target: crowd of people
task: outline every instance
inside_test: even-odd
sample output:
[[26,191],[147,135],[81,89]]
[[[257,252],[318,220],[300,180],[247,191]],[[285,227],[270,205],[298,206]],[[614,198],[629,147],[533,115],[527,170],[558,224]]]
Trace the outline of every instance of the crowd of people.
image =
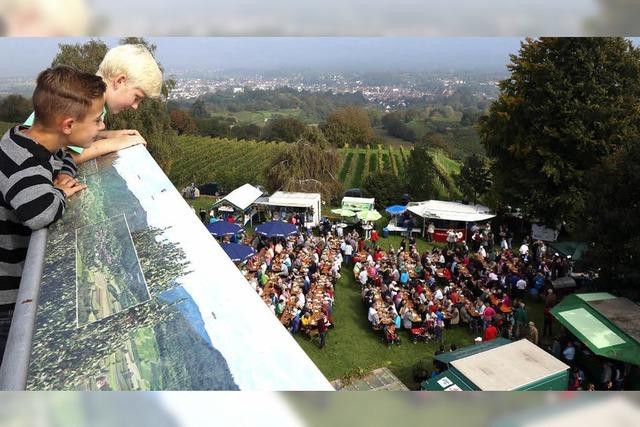
[[256,246],[257,252],[243,267],[243,273],[251,285],[281,322],[292,333],[302,332],[310,336],[318,336],[320,349],[324,347],[328,328],[333,325],[334,290],[336,282],[340,277],[340,269],[343,259],[337,238],[329,234],[317,236],[300,233],[294,236],[268,239],[257,236],[249,243]]

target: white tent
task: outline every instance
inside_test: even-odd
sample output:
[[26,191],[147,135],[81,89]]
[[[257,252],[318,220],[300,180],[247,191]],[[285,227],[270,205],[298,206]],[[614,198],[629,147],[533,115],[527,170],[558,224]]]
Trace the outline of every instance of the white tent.
[[228,212],[240,211],[243,215],[243,225],[250,221],[256,212],[249,209],[255,201],[262,195],[262,191],[255,187],[249,184],[244,184],[244,185],[234,190],[226,196],[213,204],[213,208],[215,208],[219,211]]
[[495,217],[495,214],[491,213],[488,207],[480,205],[466,205],[461,203],[435,200],[430,200],[424,202],[410,203],[408,210],[413,213],[424,218],[430,218],[454,221],[471,222],[483,221]]
[[[495,217],[495,214],[491,213],[488,207],[481,205],[468,205],[456,202],[433,200],[409,203],[407,210],[424,219],[433,219],[449,221],[470,222],[475,222],[484,221]],[[427,221],[425,220],[423,226],[423,236],[426,229]],[[458,231],[464,234],[466,240],[466,226],[464,230]],[[439,230],[438,228],[435,233],[438,234]]]
[[256,204],[271,206],[309,209],[313,210],[313,216],[307,216],[306,220],[310,222],[315,226],[319,225],[321,214],[321,194],[317,193],[287,192],[278,191],[269,196],[260,198],[255,201]]
[[262,195],[262,191],[255,187],[249,184],[244,184],[244,185],[236,189],[222,199],[232,204],[236,207],[241,210],[246,210],[256,199]]

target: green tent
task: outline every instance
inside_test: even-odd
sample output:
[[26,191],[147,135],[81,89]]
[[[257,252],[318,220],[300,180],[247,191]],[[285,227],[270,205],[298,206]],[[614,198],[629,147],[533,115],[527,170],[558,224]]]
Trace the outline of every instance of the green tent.
[[478,390],[471,382],[467,381],[453,369],[449,369],[438,375],[423,382],[422,385],[422,390],[431,391],[474,391]]
[[458,349],[452,352],[445,352],[434,356],[434,359],[447,365],[456,360],[489,350],[504,345],[509,344],[513,341],[500,337],[493,340],[476,344]]
[[575,262],[579,262],[583,260],[584,253],[587,251],[588,247],[586,243],[581,242],[567,241],[562,242],[554,242],[549,244],[553,250],[564,256],[570,256]]
[[593,293],[569,295],[551,310],[552,315],[595,354],[600,356],[633,364],[640,365],[640,306],[625,298],[619,298],[607,293]]

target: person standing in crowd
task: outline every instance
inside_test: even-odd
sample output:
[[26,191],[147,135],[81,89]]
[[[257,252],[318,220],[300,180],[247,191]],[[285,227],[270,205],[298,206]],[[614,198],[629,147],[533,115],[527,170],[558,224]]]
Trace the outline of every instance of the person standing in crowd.
[[325,347],[326,341],[326,336],[328,329],[328,320],[324,314],[318,319],[317,324],[317,326],[319,338],[319,348],[322,349]]
[[432,221],[430,221],[427,228],[427,241],[431,243],[434,239],[435,227]]

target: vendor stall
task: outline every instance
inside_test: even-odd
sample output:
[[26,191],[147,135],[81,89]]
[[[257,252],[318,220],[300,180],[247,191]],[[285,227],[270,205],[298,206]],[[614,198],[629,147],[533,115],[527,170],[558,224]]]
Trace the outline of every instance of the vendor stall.
[[434,241],[443,242],[447,242],[447,233],[449,229],[453,229],[457,234],[459,243],[466,240],[468,224],[482,221],[486,221],[496,216],[486,206],[478,205],[469,205],[453,202],[434,200],[408,203],[407,210],[423,220],[423,236],[425,236],[429,222],[433,222],[435,229],[434,236]]
[[305,224],[311,223],[313,227],[319,225],[321,214],[321,194],[317,193],[285,192],[283,191],[278,191],[267,197],[262,197],[253,202],[256,207],[265,211],[269,211],[271,218],[279,220],[285,220],[292,215],[299,214],[304,214],[305,220]]
[[244,225],[251,221],[253,217],[257,212],[252,204],[262,195],[262,191],[255,187],[249,184],[244,184],[213,204],[212,209],[217,217],[225,219],[233,218],[233,222],[240,223]]
[[630,300],[612,295],[608,293],[581,293],[567,296],[551,310],[552,315],[579,341],[589,350],[577,353],[577,360],[591,376],[599,378],[602,358],[617,362],[623,362],[631,365],[632,369],[626,384],[632,389],[637,389],[640,383],[640,306]]
[[449,391],[468,390],[491,391],[537,390],[546,391],[558,391],[567,389],[569,376],[569,366],[557,359],[526,339],[514,342],[501,338],[489,342],[466,347],[453,352],[444,353],[434,358],[449,367],[446,371],[423,383],[423,389],[433,391],[442,390]]

